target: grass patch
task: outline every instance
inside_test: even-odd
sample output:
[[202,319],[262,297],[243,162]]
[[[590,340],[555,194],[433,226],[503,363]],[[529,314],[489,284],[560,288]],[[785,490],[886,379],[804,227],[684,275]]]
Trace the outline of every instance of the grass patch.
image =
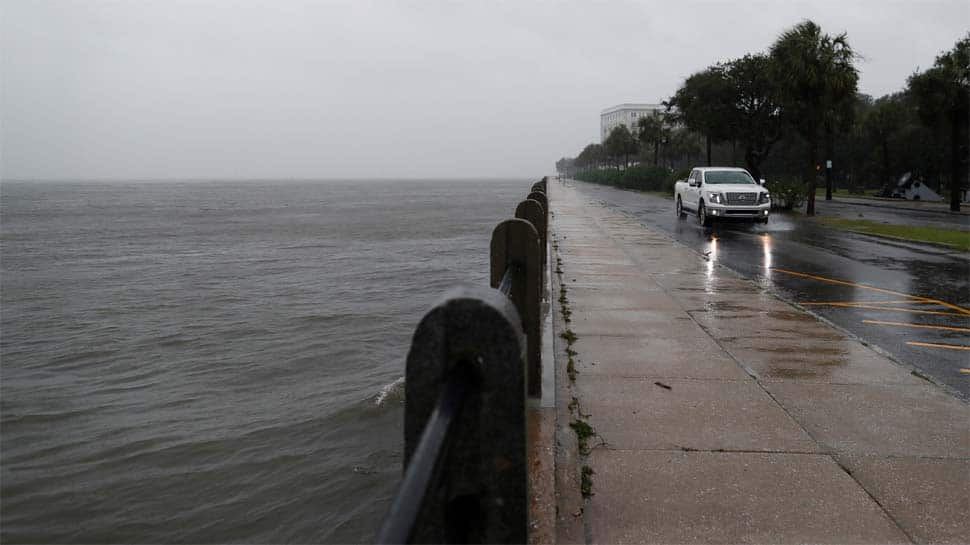
[[570,329],[566,329],[560,336],[570,344],[574,343],[578,338]]
[[869,234],[888,236],[919,242],[926,242],[949,245],[964,252],[970,251],[970,231],[927,226],[915,226],[879,223],[871,220],[838,218],[827,218],[821,218],[821,223],[834,227],[846,230]]
[[[851,193],[848,189],[842,188],[834,188],[832,194],[835,197],[844,197],[859,198],[874,197],[871,193],[872,189],[868,194],[867,192],[857,193]],[[824,198],[826,194],[826,188],[824,183],[816,187],[816,198],[820,197]]]
[[571,357],[569,357],[566,370],[570,382],[575,383],[576,377],[578,373],[575,367],[574,359]]

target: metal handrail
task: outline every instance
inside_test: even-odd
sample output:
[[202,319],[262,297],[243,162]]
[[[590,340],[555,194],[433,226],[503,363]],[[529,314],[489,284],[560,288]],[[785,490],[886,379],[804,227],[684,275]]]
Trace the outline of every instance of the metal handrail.
[[512,283],[513,271],[514,266],[510,265],[510,266],[506,268],[501,281],[498,287],[498,290],[505,295],[509,296],[511,292]]
[[453,373],[443,387],[434,409],[423,430],[417,447],[407,468],[402,482],[376,540],[377,544],[408,544],[421,509],[425,495],[430,486],[448,435],[448,431],[463,407],[467,393],[472,384],[471,378],[464,365],[456,365]]

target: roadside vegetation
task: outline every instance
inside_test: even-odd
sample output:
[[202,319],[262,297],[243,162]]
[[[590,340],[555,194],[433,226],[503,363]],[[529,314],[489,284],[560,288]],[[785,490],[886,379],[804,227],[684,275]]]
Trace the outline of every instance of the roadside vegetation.
[[590,143],[576,157],[559,159],[556,166],[561,173],[582,180],[632,189],[668,192],[686,169],[703,164],[746,167],[756,179],[765,178],[771,184],[784,185],[792,201],[807,200],[807,215],[814,215],[819,186],[840,194],[872,194],[893,185],[907,172],[949,200],[951,210],[960,210],[960,190],[967,187],[970,170],[970,138],[967,120],[970,115],[970,33],[936,58],[931,68],[911,74],[903,91],[876,98],[858,92],[857,55],[846,34],[828,35],[813,21],[805,21],[782,33],[767,50],[713,65],[688,77],[680,88],[664,103],[666,111],[652,117],[640,118],[636,127],[617,126],[601,144]]
[[819,219],[823,223],[833,227],[856,232],[897,238],[919,242],[928,242],[938,244],[948,245],[964,252],[970,252],[970,230],[951,229],[928,226],[915,226],[881,223],[870,220],[825,217]]

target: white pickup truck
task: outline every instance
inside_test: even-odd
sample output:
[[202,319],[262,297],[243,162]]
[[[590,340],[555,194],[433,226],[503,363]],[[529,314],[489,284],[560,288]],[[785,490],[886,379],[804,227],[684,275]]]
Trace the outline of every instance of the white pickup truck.
[[679,218],[685,218],[688,211],[695,212],[701,225],[709,226],[714,219],[729,219],[768,222],[771,204],[769,192],[758,183],[745,169],[728,167],[701,167],[692,170],[688,179],[676,182],[675,189],[676,213]]

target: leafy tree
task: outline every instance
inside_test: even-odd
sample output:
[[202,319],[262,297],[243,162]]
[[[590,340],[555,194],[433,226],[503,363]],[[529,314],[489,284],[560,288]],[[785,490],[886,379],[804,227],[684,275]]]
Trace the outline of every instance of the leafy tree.
[[641,145],[645,146],[649,145],[653,147],[653,166],[657,166],[658,162],[659,150],[660,144],[668,138],[670,131],[665,122],[665,117],[661,114],[642,117],[638,120],[637,127],[637,137]]
[[770,49],[769,74],[778,86],[778,96],[784,118],[808,143],[808,153],[805,178],[808,184],[807,215],[815,215],[816,173],[819,143],[825,133],[830,132],[839,113],[847,111],[847,105],[854,100],[858,79],[858,72],[853,63],[855,55],[849,44],[845,33],[833,37],[823,33],[820,27],[812,21],[804,21],[782,34]]
[[602,143],[607,156],[613,159],[618,168],[622,161],[623,167],[629,166],[629,157],[637,152],[637,143],[629,129],[623,123],[612,129],[606,140]]
[[712,142],[727,140],[732,137],[731,116],[734,92],[722,66],[713,66],[704,71],[691,75],[669,101],[669,107],[676,109],[676,119],[692,130],[700,134],[706,139],[707,153],[707,164],[711,166],[711,152]]
[[894,156],[892,152],[895,137],[903,128],[907,115],[903,94],[896,94],[882,97],[876,101],[869,109],[862,120],[861,126],[864,134],[859,136],[868,139],[879,154],[878,160],[880,176],[883,183],[890,183],[899,173],[893,168]]
[[576,159],[563,157],[556,162],[556,171],[561,174],[569,177],[574,170],[575,160]]
[[771,61],[765,54],[749,54],[725,64],[725,76],[732,88],[731,126],[734,130],[733,135],[745,148],[745,165],[755,179],[762,179],[760,166],[782,135],[781,112],[779,104],[777,87],[769,75],[769,65]]
[[670,130],[670,135],[668,139],[667,152],[668,159],[678,167],[692,167],[694,162],[694,157],[701,153],[701,143],[697,134],[683,128],[678,129],[677,128]]
[[602,163],[604,158],[604,153],[603,146],[599,144],[588,144],[576,158],[574,162],[577,167],[583,169],[590,169],[588,168],[598,169]]
[[942,127],[948,130],[950,185],[950,210],[960,211],[960,189],[967,187],[970,146],[968,142],[968,120],[970,120],[970,32],[965,38],[957,42],[953,49],[937,57],[934,66],[922,73],[913,74],[908,80],[909,91],[917,105],[917,109],[920,119],[929,127]]

